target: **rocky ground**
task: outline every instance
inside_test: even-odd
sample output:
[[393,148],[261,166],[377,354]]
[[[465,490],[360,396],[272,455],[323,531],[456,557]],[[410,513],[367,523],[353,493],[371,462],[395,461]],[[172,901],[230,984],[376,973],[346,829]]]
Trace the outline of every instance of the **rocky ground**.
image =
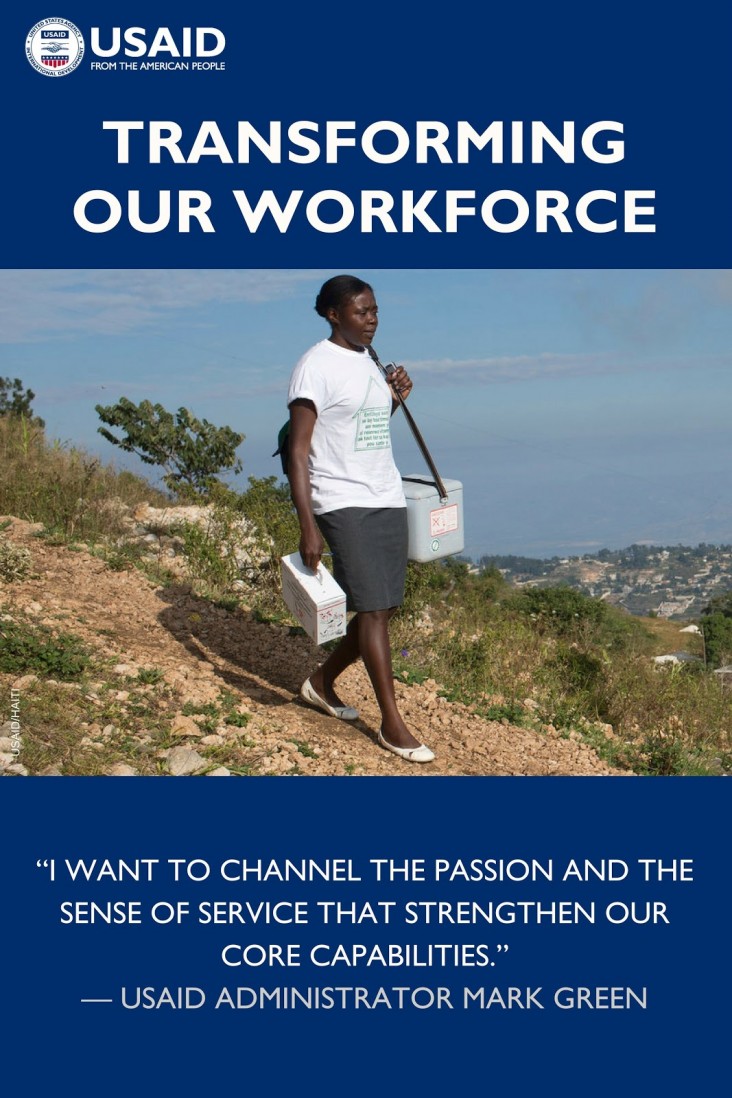
[[94,654],[94,667],[81,683],[50,683],[41,677],[0,675],[5,715],[12,697],[18,704],[20,741],[9,721],[0,726],[0,763],[8,774],[214,775],[251,774],[414,776],[457,775],[601,775],[625,773],[609,767],[582,741],[484,720],[467,708],[439,696],[439,683],[396,684],[401,709],[414,733],[437,753],[435,762],[424,765],[409,764],[377,745],[378,713],[363,667],[355,666],[338,683],[342,698],[359,709],[361,716],[355,723],[339,722],[299,701],[298,687],[319,663],[319,649],[304,635],[292,635],[286,627],[261,623],[244,611],[219,608],[195,595],[184,582],[159,587],[134,567],[118,571],[85,549],[53,544],[36,536],[39,528],[14,518],[3,534],[14,544],[30,549],[33,571],[24,580],[0,584],[0,633],[5,621],[33,621],[80,637]]

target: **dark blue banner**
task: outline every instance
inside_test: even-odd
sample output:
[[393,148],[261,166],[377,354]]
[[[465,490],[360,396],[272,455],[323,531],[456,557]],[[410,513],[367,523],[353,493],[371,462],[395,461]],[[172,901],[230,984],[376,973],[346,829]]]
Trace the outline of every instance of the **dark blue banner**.
[[365,267],[723,267],[730,241],[728,116],[729,13],[707,5],[692,19],[674,20],[663,5],[620,5],[604,14],[572,2],[558,11],[535,4],[523,12],[470,5],[448,19],[428,14],[422,5],[371,5],[364,17],[339,14],[333,27],[306,8],[291,7],[276,18],[266,6],[235,13],[225,4],[106,8],[80,3],[63,20],[13,12],[6,24],[7,47],[2,76],[8,109],[3,130],[12,168],[4,182],[6,265],[225,267],[351,266],[354,254]]
[[729,855],[726,842],[728,802],[724,779],[251,779],[232,782],[68,779],[7,782],[3,788],[5,995],[13,1055],[26,1064],[36,1093],[65,1081],[78,1095],[107,1094],[241,1090],[285,1094],[298,1087],[326,1094],[382,1092],[509,1089],[523,1096],[552,1085],[569,1094],[713,1092],[724,1058],[729,964],[724,946]]

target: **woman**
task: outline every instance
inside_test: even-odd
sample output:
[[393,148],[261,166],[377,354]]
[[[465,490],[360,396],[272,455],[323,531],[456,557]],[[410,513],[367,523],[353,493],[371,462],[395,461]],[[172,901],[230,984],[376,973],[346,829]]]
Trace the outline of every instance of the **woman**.
[[410,734],[396,705],[388,628],[389,620],[403,600],[407,561],[407,513],[401,478],[392,458],[389,418],[398,405],[397,391],[406,398],[413,386],[404,368],[399,366],[386,382],[368,352],[378,325],[378,308],[371,286],[352,275],[338,275],[323,284],[316,300],[315,311],[328,322],[332,333],[305,353],[292,372],[288,394],[290,417],[289,482],[300,525],[300,553],[305,566],[316,572],[327,540],[332,553],[335,578],[347,594],[347,608],[355,612],[340,643],[323,664],[301,687],[300,696],[308,703],[340,719],[355,720],[359,713],[340,699],[333,686],[343,671],[360,657],[370,677],[381,713],[380,745],[411,762],[432,762],[434,753]]

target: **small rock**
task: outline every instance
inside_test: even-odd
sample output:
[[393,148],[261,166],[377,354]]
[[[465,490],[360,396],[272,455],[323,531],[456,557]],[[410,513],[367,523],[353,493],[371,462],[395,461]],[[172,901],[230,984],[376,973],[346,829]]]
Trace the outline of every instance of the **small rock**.
[[28,674],[23,676],[14,682],[11,688],[21,690],[39,681],[38,675],[33,674]]
[[208,772],[206,776],[232,776],[230,770],[223,766],[220,767]]
[[106,772],[109,776],[137,776],[138,772],[135,768],[125,763],[119,762],[109,768]]
[[174,717],[171,727],[171,734],[179,736],[186,736],[201,737],[201,728],[192,717],[178,712]]
[[167,757],[167,767],[170,773],[176,776],[185,776],[205,768],[207,764],[205,759],[200,756],[195,750],[182,746],[178,746],[171,749]]

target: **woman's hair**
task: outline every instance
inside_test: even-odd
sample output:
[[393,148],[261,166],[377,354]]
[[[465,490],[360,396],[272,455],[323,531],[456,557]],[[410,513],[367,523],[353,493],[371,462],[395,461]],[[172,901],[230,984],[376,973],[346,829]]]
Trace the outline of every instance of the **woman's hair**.
[[367,290],[373,292],[371,285],[356,277],[345,273],[331,278],[323,284],[316,299],[315,311],[326,320],[328,312],[332,309],[338,310],[343,304]]

